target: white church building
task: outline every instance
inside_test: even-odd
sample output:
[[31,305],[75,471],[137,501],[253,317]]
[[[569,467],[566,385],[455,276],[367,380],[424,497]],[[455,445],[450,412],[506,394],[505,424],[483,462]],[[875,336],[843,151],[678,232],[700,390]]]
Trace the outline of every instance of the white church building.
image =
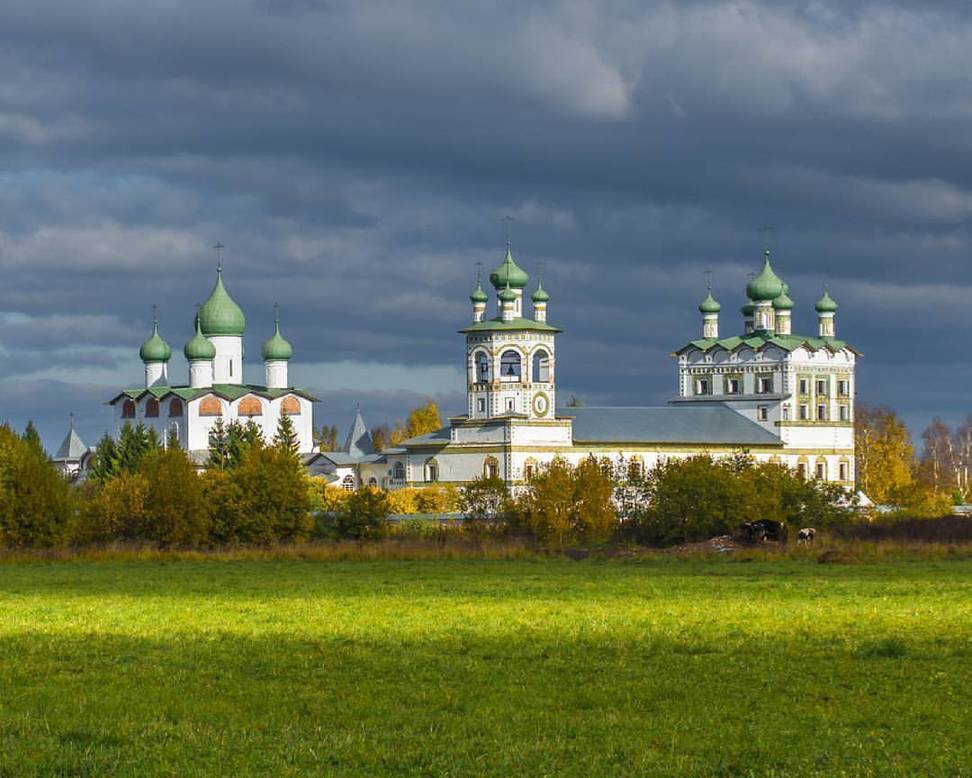
[[300,453],[308,454],[314,451],[312,403],[317,400],[309,393],[289,385],[288,366],[294,350],[281,334],[278,308],[274,309],[274,331],[261,348],[265,379],[262,385],[244,383],[244,336],[247,324],[243,311],[225,289],[221,262],[217,267],[215,286],[195,317],[194,332],[185,344],[184,353],[188,366],[187,382],[173,381],[168,372],[172,349],[160,335],[157,317],[153,317],[153,331],[138,351],[144,366],[144,385],[123,390],[108,402],[113,407],[116,430],[126,423],[141,423],[157,432],[164,442],[172,436],[200,462],[208,453],[210,431],[219,419],[228,424],[234,421],[255,423],[268,443],[274,439],[281,416],[290,417],[298,437]]
[[746,451],[760,461],[778,462],[798,470],[806,477],[833,481],[851,489],[855,481],[853,407],[856,350],[836,337],[836,304],[826,291],[816,304],[817,333],[812,336],[793,333],[790,289],[773,271],[767,250],[761,272],[747,285],[741,332],[727,336],[720,335],[720,305],[709,292],[700,305],[702,335],[676,350],[678,395],[661,407],[557,407],[556,340],[562,331],[547,321],[548,294],[539,282],[530,296],[531,316],[526,315],[525,296],[530,277],[517,264],[508,245],[506,257],[489,278],[495,294],[495,316],[488,316],[489,297],[479,283],[471,296],[472,320],[461,332],[465,338],[466,412],[449,420],[449,426],[376,453],[359,413],[342,451],[322,453],[311,459],[311,470],[348,489],[369,485],[394,488],[442,483],[462,484],[483,475],[497,476],[513,486],[526,482],[540,466],[558,456],[575,463],[591,456],[634,473],[645,472],[664,459],[706,453],[717,457]]

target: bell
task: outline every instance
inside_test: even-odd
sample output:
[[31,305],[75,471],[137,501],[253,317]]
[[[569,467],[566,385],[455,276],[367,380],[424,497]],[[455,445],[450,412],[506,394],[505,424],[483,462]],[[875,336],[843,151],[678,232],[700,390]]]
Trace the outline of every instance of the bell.
[[509,376],[515,376],[516,374],[513,363],[510,363],[507,370],[506,375]]

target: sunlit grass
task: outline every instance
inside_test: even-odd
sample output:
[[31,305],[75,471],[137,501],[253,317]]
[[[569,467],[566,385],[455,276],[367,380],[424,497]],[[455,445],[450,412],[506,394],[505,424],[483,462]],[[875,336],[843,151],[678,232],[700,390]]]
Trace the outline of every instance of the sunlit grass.
[[970,692],[972,688],[972,562],[948,559],[821,565],[808,552],[803,558],[775,561],[653,559],[626,561],[544,559],[397,561],[153,557],[80,562],[23,562],[0,565],[0,774],[122,774],[575,775],[962,775],[972,763]]

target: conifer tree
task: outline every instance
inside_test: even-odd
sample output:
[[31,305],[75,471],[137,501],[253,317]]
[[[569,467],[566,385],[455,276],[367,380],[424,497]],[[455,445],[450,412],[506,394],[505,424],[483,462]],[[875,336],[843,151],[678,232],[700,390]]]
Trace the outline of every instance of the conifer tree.
[[25,442],[39,452],[46,454],[39,434],[32,420],[29,420],[25,428],[22,438]]
[[291,455],[296,459],[299,452],[299,438],[292,420],[289,415],[282,415],[279,420],[276,433],[274,440],[274,446],[279,449]]

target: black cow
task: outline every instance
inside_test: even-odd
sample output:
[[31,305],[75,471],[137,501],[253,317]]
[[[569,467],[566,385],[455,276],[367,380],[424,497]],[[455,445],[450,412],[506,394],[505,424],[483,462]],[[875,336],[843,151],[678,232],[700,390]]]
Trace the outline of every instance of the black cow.
[[797,540],[797,544],[813,544],[815,539],[816,532],[815,528],[803,528],[798,531]]
[[765,519],[752,522],[747,522],[741,525],[739,533],[747,543],[758,544],[768,540],[784,544],[787,540],[787,529],[785,524],[774,520]]

